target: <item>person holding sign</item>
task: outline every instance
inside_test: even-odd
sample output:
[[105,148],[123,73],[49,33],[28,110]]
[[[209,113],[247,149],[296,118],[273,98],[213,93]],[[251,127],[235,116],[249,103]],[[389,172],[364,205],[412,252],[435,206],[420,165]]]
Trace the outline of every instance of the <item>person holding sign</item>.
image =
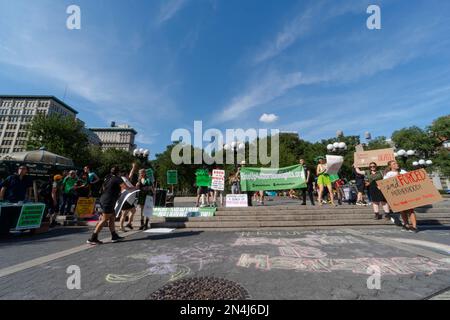
[[332,187],[332,185],[329,174],[327,172],[327,166],[325,162],[325,158],[321,156],[315,159],[318,161],[317,170],[316,168],[317,180],[317,184],[319,188],[319,192],[318,197],[319,206],[322,206],[322,198],[325,186],[328,190],[332,206],[337,206],[334,202],[334,197]]
[[[416,233],[418,232],[417,225],[417,220],[416,215],[414,211],[414,209],[404,211],[400,212],[402,219],[404,223],[403,228],[403,230],[412,232]],[[408,172],[404,170],[401,170],[397,162],[397,161],[392,160],[394,161],[389,161],[388,166],[384,174],[384,179],[388,179],[396,176],[400,174],[405,174]]]
[[[210,203],[210,195],[209,190],[211,183],[211,177],[207,169],[198,169],[195,174],[196,176],[197,196],[196,207],[200,207],[200,198],[204,199],[206,196],[207,200],[207,204],[209,207]],[[204,203],[204,201],[202,201],[202,206]]]
[[[313,194],[314,186],[313,187],[314,181],[314,177],[312,172],[306,164],[304,159],[300,159],[299,162],[300,164],[303,168],[305,174],[306,184],[305,188],[300,189],[302,193],[302,197],[303,201],[301,205],[307,206],[306,199],[306,194],[308,193],[311,204],[311,205],[315,206],[315,203]],[[291,197],[291,192],[289,192],[289,196]]]
[[368,184],[368,190],[370,197],[372,200],[373,209],[375,214],[375,219],[377,220],[383,217],[379,214],[380,205],[383,209],[385,214],[385,219],[388,220],[390,219],[390,209],[384,196],[379,188],[376,181],[383,180],[384,177],[383,172],[379,171],[377,165],[374,161],[369,164],[369,170],[366,172],[361,170],[354,164],[354,168],[357,173],[361,175],[365,174]]
[[147,171],[144,169],[140,169],[139,174],[138,182],[135,187],[140,190],[138,198],[138,204],[141,210],[141,226],[139,230],[148,230],[149,218],[145,216],[145,223],[144,220],[144,209],[145,203],[147,196],[151,196],[154,200],[154,188],[152,179],[147,176]]

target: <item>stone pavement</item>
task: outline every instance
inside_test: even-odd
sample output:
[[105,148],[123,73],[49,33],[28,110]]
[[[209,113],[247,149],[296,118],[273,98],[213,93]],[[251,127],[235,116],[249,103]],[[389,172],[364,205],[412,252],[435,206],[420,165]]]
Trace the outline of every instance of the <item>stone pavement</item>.
[[[396,228],[375,227],[369,228],[333,228],[318,230],[246,231],[242,232],[196,232],[179,230],[169,234],[154,235],[140,232],[128,235],[125,242],[92,247],[83,244],[89,234],[89,229],[83,228],[56,231],[55,236],[44,236],[4,241],[0,242],[0,299],[145,299],[153,292],[165,285],[182,278],[205,276],[213,276],[227,279],[238,283],[246,289],[252,299],[408,299],[445,298],[450,285],[450,228],[444,226],[425,229],[417,234],[403,232]],[[77,265],[81,272],[81,290],[67,288],[67,267]],[[381,270],[380,289],[368,289],[368,279],[377,270]],[[109,237],[106,231],[102,237]]]

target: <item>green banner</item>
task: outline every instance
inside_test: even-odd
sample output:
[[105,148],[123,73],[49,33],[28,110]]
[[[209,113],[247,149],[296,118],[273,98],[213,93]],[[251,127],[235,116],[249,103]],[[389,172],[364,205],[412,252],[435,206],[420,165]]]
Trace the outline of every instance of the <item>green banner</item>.
[[15,230],[31,229],[35,229],[40,228],[44,211],[45,209],[45,204],[24,204],[22,207],[19,219]]
[[303,167],[299,165],[282,168],[247,168],[245,167],[241,169],[241,189],[243,192],[250,191],[268,191],[285,190],[306,188],[305,173]]
[[177,185],[178,183],[178,171],[176,170],[168,170],[167,173],[167,184],[170,185]]
[[331,174],[330,176],[329,174],[330,180],[333,184],[334,182],[340,179],[338,174]]
[[210,187],[211,185],[212,178],[211,177],[209,174],[208,170],[204,169],[198,169],[196,172],[196,186],[199,187]]

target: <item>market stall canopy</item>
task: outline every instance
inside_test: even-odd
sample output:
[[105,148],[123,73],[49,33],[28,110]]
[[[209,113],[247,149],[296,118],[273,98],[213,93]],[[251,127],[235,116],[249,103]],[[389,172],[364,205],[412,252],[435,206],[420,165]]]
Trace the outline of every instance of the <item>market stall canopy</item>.
[[29,168],[29,174],[37,176],[48,176],[56,171],[70,169],[74,168],[74,164],[72,160],[68,158],[52,153],[42,148],[39,150],[20,152],[8,154],[0,157],[0,173],[12,174],[17,171],[17,168],[21,165],[27,165]]

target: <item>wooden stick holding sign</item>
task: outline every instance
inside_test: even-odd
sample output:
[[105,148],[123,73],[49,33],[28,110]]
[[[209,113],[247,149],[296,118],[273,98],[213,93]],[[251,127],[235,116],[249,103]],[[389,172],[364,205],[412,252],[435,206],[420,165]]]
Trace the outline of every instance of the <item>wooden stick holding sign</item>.
[[393,212],[399,212],[431,204],[442,201],[443,199],[424,169],[414,171],[387,179],[378,181],[377,184],[385,197]]

